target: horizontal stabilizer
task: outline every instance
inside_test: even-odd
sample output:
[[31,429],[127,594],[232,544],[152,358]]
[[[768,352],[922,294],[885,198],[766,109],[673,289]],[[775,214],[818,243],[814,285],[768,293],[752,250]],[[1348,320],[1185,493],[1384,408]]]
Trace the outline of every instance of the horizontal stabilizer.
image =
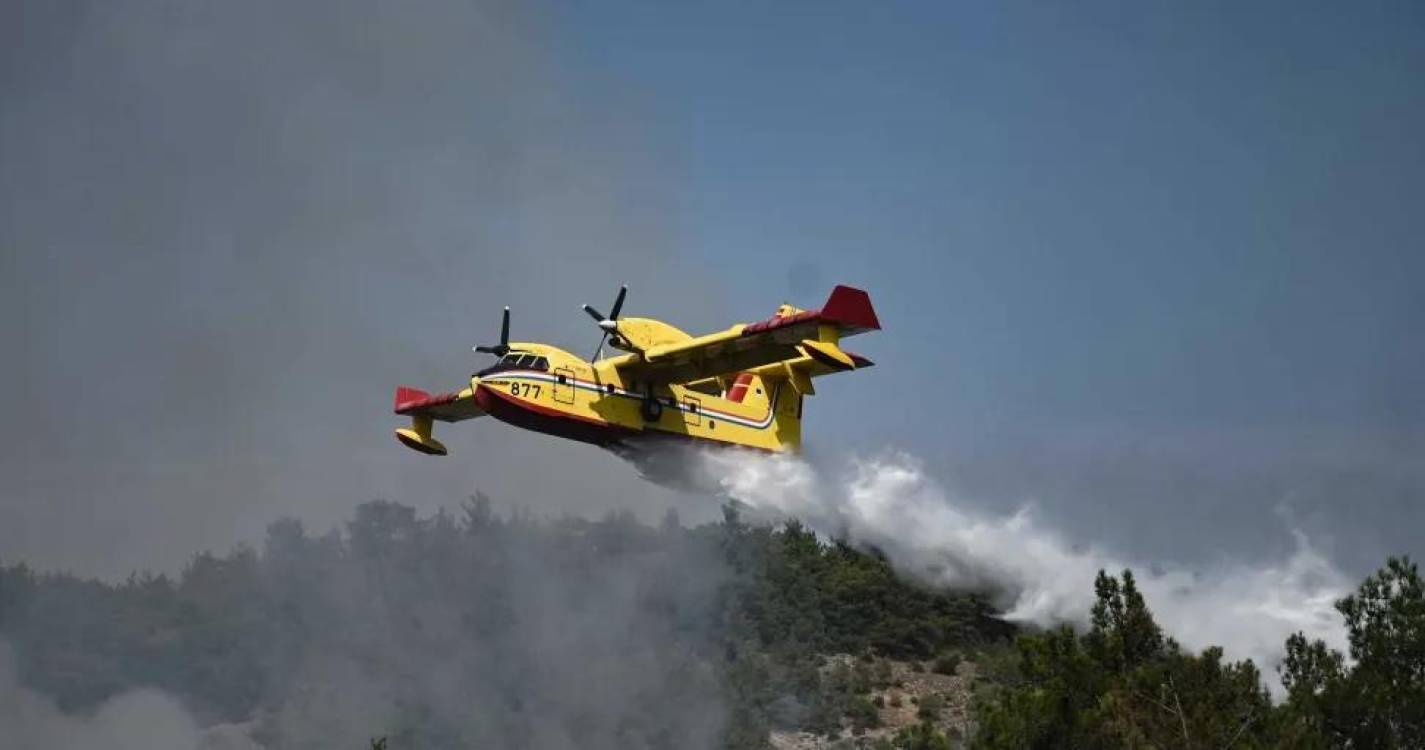
[[856,365],[851,356],[832,343],[809,340],[805,340],[800,343],[807,356],[819,363],[835,371],[843,371],[855,369]]

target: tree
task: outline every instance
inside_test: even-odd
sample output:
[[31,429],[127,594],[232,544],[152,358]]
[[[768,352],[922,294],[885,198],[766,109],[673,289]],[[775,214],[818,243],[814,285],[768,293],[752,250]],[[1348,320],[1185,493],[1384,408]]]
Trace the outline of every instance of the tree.
[[1113,747],[1244,748],[1273,746],[1272,707],[1252,662],[1223,663],[1221,649],[1211,648],[1198,655],[1183,652],[1156,624],[1129,570],[1118,579],[1100,572],[1095,582],[1096,602],[1091,610],[1091,629],[1080,637],[1066,626],[1018,640],[1022,683],[986,693],[978,702],[980,726],[974,745],[983,748],[1084,748]]
[[478,491],[460,506],[464,514],[463,527],[468,534],[477,535],[493,527],[497,523],[490,499],[485,493]]
[[1336,608],[1345,617],[1352,666],[1347,666],[1344,657],[1320,640],[1309,641],[1300,632],[1288,639],[1281,669],[1283,684],[1288,689],[1289,725],[1302,746],[1311,745],[1317,735],[1321,745],[1339,747],[1408,748],[1425,747],[1425,588],[1416,565],[1405,557],[1391,557],[1381,569],[1364,581],[1355,593],[1337,601]]
[[1095,580],[1096,602],[1092,609],[1092,628],[1085,640],[1085,645],[1092,657],[1108,670],[1119,673],[1126,672],[1164,654],[1164,640],[1161,630],[1154,621],[1140,593],[1130,570],[1124,570],[1121,583],[1101,570]]

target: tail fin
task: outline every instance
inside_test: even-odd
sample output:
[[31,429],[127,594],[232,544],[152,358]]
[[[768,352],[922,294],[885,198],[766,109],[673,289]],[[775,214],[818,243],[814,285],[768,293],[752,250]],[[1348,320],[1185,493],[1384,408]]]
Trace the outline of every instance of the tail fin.
[[834,289],[819,312],[819,316],[823,321],[838,326],[841,336],[848,336],[868,331],[879,330],[881,326],[868,294],[860,289],[839,284]]
[[[741,335],[754,335],[780,329],[789,329],[791,340],[800,339],[795,357],[763,364],[745,372],[738,373],[726,390],[725,397],[730,401],[752,405],[762,400],[770,408],[778,450],[799,451],[801,446],[801,422],[804,397],[815,393],[811,378],[833,373],[852,371],[873,366],[869,359],[840,348],[839,341],[844,337],[881,329],[880,322],[867,293],[860,289],[838,284],[819,310],[804,310],[788,304],[781,305],[770,319],[742,326]],[[808,329],[807,323],[815,323],[814,330]]]

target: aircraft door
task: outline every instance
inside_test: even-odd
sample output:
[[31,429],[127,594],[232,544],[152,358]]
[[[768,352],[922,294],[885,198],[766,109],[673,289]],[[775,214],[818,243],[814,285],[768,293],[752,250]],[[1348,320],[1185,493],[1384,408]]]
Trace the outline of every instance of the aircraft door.
[[697,426],[701,424],[702,414],[702,410],[700,400],[694,397],[684,396],[684,422],[688,425]]
[[561,367],[554,370],[555,380],[553,387],[553,398],[556,403],[569,404],[574,403],[574,375],[572,369],[567,367]]

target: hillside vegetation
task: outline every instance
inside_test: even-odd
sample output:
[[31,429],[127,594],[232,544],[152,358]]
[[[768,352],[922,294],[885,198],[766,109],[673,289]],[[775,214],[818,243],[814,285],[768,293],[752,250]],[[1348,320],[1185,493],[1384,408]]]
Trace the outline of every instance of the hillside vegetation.
[[1338,604],[1351,633],[1349,657],[1297,636],[1288,641],[1280,676],[1287,698],[1274,704],[1256,664],[1226,661],[1219,649],[1188,653],[1159,629],[1130,572],[1098,575],[1090,628],[1021,632],[996,618],[986,592],[937,592],[903,581],[876,554],[820,539],[794,521],[778,528],[748,525],[729,507],[722,522],[686,529],[672,515],[656,528],[619,513],[597,521],[497,516],[480,496],[453,513],[420,518],[412,508],[391,502],[367,503],[342,530],[313,536],[293,519],[272,523],[261,548],[197,554],[177,578],[139,574],[117,584],[33,571],[22,564],[0,566],[0,638],[9,643],[19,680],[70,712],[83,712],[135,687],[156,687],[180,699],[201,725],[231,724],[266,747],[381,747],[782,748],[864,747],[921,750],[967,746],[986,748],[1425,748],[1425,597],[1417,568],[1396,558]]
[[949,650],[1006,641],[1014,630],[995,618],[984,596],[930,591],[898,580],[884,560],[839,544],[826,544],[795,523],[776,529],[746,525],[729,508],[723,522],[687,530],[671,517],[655,528],[620,513],[599,520],[502,518],[479,496],[455,513],[420,519],[412,508],[387,501],[362,504],[344,530],[313,536],[293,519],[272,523],[260,550],[241,547],[225,555],[197,553],[178,577],[135,575],[118,585],[31,570],[21,563],[0,568],[0,637],[9,642],[21,681],[69,711],[84,711],[127,689],[150,685],[180,698],[202,724],[235,723],[268,747],[365,747],[372,736],[385,736],[391,748],[487,747],[765,747],[772,729],[830,731],[854,708],[856,694],[841,673],[825,669],[826,653],[871,654],[925,661]]
[[1017,673],[984,691],[978,713],[980,727],[973,746],[984,748],[1425,748],[1425,593],[1417,567],[1407,559],[1394,558],[1336,605],[1348,628],[1350,658],[1297,634],[1287,639],[1280,677],[1288,697],[1279,705],[1272,704],[1256,666],[1249,661],[1226,663],[1219,647],[1189,654],[1159,629],[1128,570],[1119,578],[1099,573],[1090,630],[1080,635],[1067,628],[1019,637]]

